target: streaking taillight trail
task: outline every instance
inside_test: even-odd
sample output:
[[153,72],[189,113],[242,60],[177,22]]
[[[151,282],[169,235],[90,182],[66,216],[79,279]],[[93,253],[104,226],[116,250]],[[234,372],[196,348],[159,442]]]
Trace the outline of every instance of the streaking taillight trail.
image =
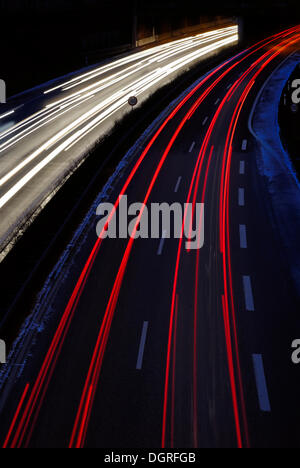
[[[129,257],[135,240],[132,237],[129,242],[119,270],[114,285],[105,314],[104,318],[92,359],[89,370],[73,430],[70,443],[70,447],[83,447],[88,425],[92,405],[94,400],[102,364],[107,341],[116,306]],[[185,117],[178,127],[161,159],[158,167],[150,184],[148,191],[142,205],[146,205],[157,177],[164,162],[177,137],[181,131],[185,123],[190,118],[190,111]],[[142,212],[140,212],[135,228],[136,230],[142,216]],[[199,101],[202,102],[204,96],[200,96]],[[203,158],[206,152],[203,151]],[[215,81],[213,87],[217,84]],[[175,306],[175,298],[174,300],[174,308]],[[207,95],[205,91],[204,95]],[[192,107],[196,107],[197,104]]]
[[[250,445],[242,380],[238,348],[237,331],[234,309],[231,268],[230,263],[229,236],[229,223],[227,223],[227,244],[229,255],[228,265],[226,263],[226,254],[223,255],[224,283],[225,291],[227,291],[227,285],[226,268],[228,267],[230,278],[231,292],[230,296],[232,309],[232,314],[233,332],[230,331],[230,323],[228,303],[223,296],[222,300],[224,309],[224,319],[225,335],[228,359],[230,378],[238,446],[242,448],[243,444],[239,414],[238,394],[235,379],[235,361],[237,368],[241,410],[244,427],[244,438],[246,447]],[[199,156],[200,166],[195,186],[193,204],[195,203],[201,169],[202,169],[203,155],[207,150],[209,140],[222,110],[225,105],[231,98],[240,85],[251,72],[262,60],[266,59],[254,76],[250,80],[240,99],[237,107],[238,111],[233,112],[236,119],[235,126],[245,101],[253,85],[256,78],[268,64],[276,57],[287,47],[298,41],[299,37],[293,41],[287,41],[286,45],[278,49],[276,48],[267,52],[254,63],[236,82],[230,89],[221,103],[205,136]],[[171,355],[174,301],[170,312],[171,314],[169,340],[166,375],[165,394],[163,423],[162,446],[166,447],[166,433],[167,419],[168,397],[169,373],[169,361]],[[178,262],[176,266],[173,294],[173,301],[176,294],[178,277],[179,262],[181,250],[181,242],[178,249]],[[200,252],[198,250],[197,254],[195,295],[195,304],[197,304],[197,282]],[[196,425],[197,419],[195,396],[194,394],[194,425]],[[227,161],[231,162],[231,154],[228,158],[225,150],[223,161],[223,167]],[[224,225],[221,221],[220,215],[220,239],[225,238],[222,231]],[[221,240],[221,252],[225,252],[225,246]],[[206,185],[204,182],[204,191],[202,195],[202,202],[204,199]],[[232,345],[232,335],[233,333],[234,351]],[[230,164],[228,164],[227,169],[229,175]],[[197,358],[195,350],[194,364]],[[171,427],[170,431],[172,434],[175,430]],[[194,391],[197,388],[194,380]],[[222,212],[222,198],[220,202]],[[198,323],[195,317],[194,324]],[[194,366],[194,379],[196,378]],[[196,437],[194,434],[194,442],[196,442]],[[177,339],[173,337],[173,342]],[[228,293],[225,298],[228,299]],[[195,307],[195,316],[197,311]],[[211,159],[209,156],[209,164]]]
[[[252,87],[257,76],[261,73],[268,63],[276,57],[288,46],[299,40],[298,35],[295,41],[285,41],[288,43],[279,49],[275,48],[276,52],[272,53],[273,49],[267,52],[255,62],[252,65],[234,84],[230,89],[221,103],[215,115],[205,136],[196,165],[197,174],[194,192],[193,204],[195,207],[196,196],[198,189],[199,179],[203,164],[203,159],[208,147],[211,136],[221,112],[226,103],[233,96],[233,92],[237,90],[239,86],[257,65],[265,59],[266,60],[251,80],[242,95],[239,105],[240,106],[238,116],[239,116],[244,103]],[[244,427],[244,438],[246,447],[250,445],[244,397],[239,358],[238,347],[236,323],[235,316],[233,316],[233,330],[235,349],[235,358],[234,360],[231,341],[231,332],[228,328],[229,320],[229,312],[227,307],[226,312],[225,333],[227,348],[230,377],[232,395],[237,437],[237,442],[239,447],[243,447],[243,440],[239,415],[238,393],[235,380],[234,361],[236,360],[238,372],[238,377],[240,398],[240,402]],[[169,338],[167,358],[164,407],[162,441],[162,447],[166,447],[166,434],[168,403],[168,395],[170,364],[172,343],[174,342],[173,331],[173,319],[174,315],[175,299],[177,292],[177,288],[179,265],[182,246],[182,239],[179,243],[173,290],[173,297],[171,309]],[[197,417],[195,399],[194,394],[194,425],[197,421]],[[189,194],[188,199],[189,202],[196,172],[194,172]],[[198,269],[198,263],[200,255],[199,250],[197,254],[196,277]],[[224,285],[226,290],[227,284],[225,270],[224,271]],[[224,156],[223,164],[229,159]],[[231,296],[233,304],[233,293],[231,287]],[[221,241],[221,251],[223,252],[223,245]],[[194,392],[196,388],[196,384],[194,380]],[[195,303],[197,299],[197,296],[195,291]],[[201,195],[203,200],[205,192]],[[171,433],[175,432],[172,427]],[[197,357],[194,356],[194,363]],[[212,158],[209,157],[209,163]],[[226,258],[224,254],[222,259]],[[227,167],[229,171],[230,165]],[[196,438],[194,435],[194,443]],[[198,170],[197,165],[200,165]],[[194,322],[196,324],[196,317]]]
[[[92,267],[102,243],[101,237],[95,244],[82,272],[62,317],[31,392],[28,384],[19,404],[3,446],[19,447],[28,445],[44,398],[58,358],[62,349],[63,344],[70,327],[78,303]],[[110,329],[127,265],[128,260],[133,246],[133,238],[128,243],[117,275],[104,316],[90,365],[75,422],[69,446],[83,447],[85,441],[89,420],[91,413]],[[224,77],[236,66],[247,57],[277,39],[296,32],[296,28],[277,35],[270,39],[253,46],[250,53],[233,65],[210,85],[209,90],[205,90],[189,110],[174,133],[157,167],[147,191],[144,203],[147,203],[159,173],[177,137],[187,121],[191,117],[198,106],[209,94],[220,80]],[[223,68],[248,51],[244,51],[222,65],[209,74],[183,99],[163,123],[152,138],[134,166],[119,195],[124,195],[135,175],[140,168],[149,151],[166,126],[188,100],[209,80]],[[174,281],[174,291],[172,301],[167,359],[166,380],[165,389],[162,445],[165,446],[166,440],[167,408],[170,364],[172,343],[174,317],[176,308],[176,281]],[[202,151],[201,156],[196,165],[189,193],[190,198],[196,180],[201,170],[209,140],[209,135],[205,140],[205,151]],[[175,277],[178,276],[179,262],[177,258]],[[21,416],[21,410],[29,392],[29,396]],[[238,445],[241,445],[242,436],[238,435]],[[119,197],[115,204],[116,209],[119,202]],[[211,148],[210,161],[213,153]]]
[[[89,370],[73,430],[70,443],[70,447],[83,447],[86,435],[89,418],[91,414],[91,409],[87,411],[87,407],[91,407],[94,400],[106,345],[121,286],[124,278],[125,271],[134,240],[130,239],[117,276],[109,301],[98,339]],[[160,170],[173,144],[184,125],[185,121],[190,118],[190,111],[179,126],[172,138],[159,164],[159,170],[155,174],[152,180],[143,204],[146,205],[155,182],[158,176]],[[143,213],[140,213],[136,226],[137,227]],[[176,294],[173,300],[173,308],[175,308]],[[204,96],[201,96],[198,101],[202,102]],[[169,373],[170,365],[168,365],[167,373]],[[192,108],[198,107],[196,103]],[[172,354],[170,349],[168,355]],[[165,421],[162,426],[165,426]],[[172,338],[172,331],[170,335]],[[165,408],[164,413],[167,412]],[[174,316],[174,311],[172,315]]]

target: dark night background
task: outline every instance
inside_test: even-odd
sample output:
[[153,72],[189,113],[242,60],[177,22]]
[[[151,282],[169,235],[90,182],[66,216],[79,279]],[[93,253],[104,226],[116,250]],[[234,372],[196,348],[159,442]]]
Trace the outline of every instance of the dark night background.
[[237,16],[244,19],[244,40],[247,42],[300,21],[299,8],[299,0],[255,0],[243,1],[231,0],[225,1],[159,0],[74,0],[0,0],[1,28],[1,66],[0,77],[6,80],[8,96],[49,79],[79,68],[87,63],[92,64],[107,56],[116,54],[131,48],[133,40],[133,29],[135,10],[137,14],[137,32],[139,39],[152,33],[154,26],[156,33],[166,34],[172,31],[206,22],[217,17],[228,17]]

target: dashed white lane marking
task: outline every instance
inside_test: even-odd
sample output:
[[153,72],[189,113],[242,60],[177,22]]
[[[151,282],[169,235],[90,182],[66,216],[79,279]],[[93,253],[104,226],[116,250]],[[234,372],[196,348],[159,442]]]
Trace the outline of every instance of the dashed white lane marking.
[[243,249],[247,249],[247,238],[246,225],[241,225],[239,226],[240,236],[240,247]]
[[148,324],[149,324],[146,320],[143,325],[142,333],[140,343],[138,354],[137,362],[136,367],[137,370],[141,370],[142,369],[144,353],[147,335],[148,329]]
[[239,188],[238,197],[239,206],[245,206],[245,192],[244,188]]
[[227,86],[227,90],[228,90],[232,87],[232,83],[231,83]]
[[220,98],[218,98],[215,103],[216,106],[220,101]]
[[195,146],[195,142],[193,142],[189,150],[189,152],[190,154],[193,150]]
[[207,122],[208,121],[208,117],[205,117],[205,118],[202,125],[203,125],[204,127]]
[[246,310],[249,311],[255,311],[253,294],[252,289],[251,279],[250,276],[243,276],[243,281],[245,300]]
[[245,173],[245,161],[240,161],[240,169],[239,171],[240,175],[244,175]]
[[267,386],[266,378],[264,368],[263,359],[261,354],[253,354],[252,356],[254,368],[256,383],[258,395],[259,404],[261,411],[266,412],[271,412],[271,408],[268,391]]
[[175,193],[177,193],[182,179],[182,176],[180,176],[177,181],[177,183],[175,187]]
[[248,146],[248,142],[245,138],[242,143],[242,151],[246,151]]
[[161,238],[158,250],[157,255],[161,255],[163,250],[165,239],[166,239],[167,231],[163,231],[162,238]]

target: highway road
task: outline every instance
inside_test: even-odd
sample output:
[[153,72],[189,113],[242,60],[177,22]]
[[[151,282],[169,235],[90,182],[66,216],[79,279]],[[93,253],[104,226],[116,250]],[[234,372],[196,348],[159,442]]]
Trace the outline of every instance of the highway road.
[[277,65],[300,44],[300,26],[267,39],[219,66],[196,84],[137,152],[110,195],[110,201],[118,206],[118,195],[128,195],[128,203],[142,201],[146,203],[201,202],[205,203],[205,243],[202,249],[186,251],[183,239],[98,239],[93,225],[67,276],[58,273],[40,307],[40,315],[47,320],[42,332],[34,334],[29,325],[21,349],[17,349],[7,366],[0,400],[1,420],[0,433],[3,447],[104,447],[108,448],[193,447],[299,447],[299,414],[297,369],[291,364],[290,347],[299,327],[299,300],[291,283],[279,239],[272,226],[265,187],[256,167],[255,142],[248,129],[248,117],[261,86]]
[[238,37],[237,26],[231,26],[178,40],[147,49],[58,80],[50,84],[42,86],[14,98],[5,106],[1,105],[0,127],[0,260],[10,248],[10,242],[25,224],[30,219],[41,209],[69,174],[81,162],[88,151],[98,140],[109,132],[117,121],[131,109],[127,102],[130,96],[136,96],[141,103],[155,91],[193,64],[229,46],[237,43]]

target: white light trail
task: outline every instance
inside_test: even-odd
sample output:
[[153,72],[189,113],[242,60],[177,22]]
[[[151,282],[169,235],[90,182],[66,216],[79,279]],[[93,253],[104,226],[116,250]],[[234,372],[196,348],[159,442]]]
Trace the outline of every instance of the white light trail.
[[10,111],[4,114],[0,115],[0,120],[6,118],[6,117],[11,115],[14,114],[15,111],[13,110]]
[[[206,36],[210,42],[212,38],[220,38],[212,43],[186,54],[182,57],[176,58],[178,51],[173,50],[165,59],[166,61],[175,56],[173,61],[151,71],[121,88],[105,99],[101,99],[101,94],[99,94],[100,102],[89,110],[59,131],[36,149],[19,164],[0,179],[0,186],[2,186],[37,158],[57,144],[57,148],[54,149],[33,167],[0,198],[0,209],[50,162],[63,151],[67,151],[90,133],[105,120],[126,106],[130,95],[140,96],[161,81],[167,78],[176,71],[182,68],[203,56],[238,40],[237,27],[225,28],[223,34],[219,31],[211,32],[197,36],[203,42]],[[28,125],[30,125],[0,146],[0,152],[4,151],[21,140],[92,97],[96,98],[101,91],[124,80],[124,70],[122,76],[119,72],[114,75],[115,79],[110,78],[110,83],[105,79],[90,86],[52,104],[19,124],[18,130],[22,129]],[[148,64],[130,65],[125,71],[126,78],[139,71],[143,70]],[[187,50],[191,49],[190,38],[176,42],[182,47],[182,42],[186,42]],[[121,60],[124,64],[137,59],[135,53],[135,58],[131,56]],[[100,68],[111,69],[116,68],[116,63]],[[166,49],[166,45],[158,47],[160,52]],[[15,131],[11,130],[5,136],[11,135]],[[91,71],[87,74],[83,75],[85,80],[86,75],[91,76]],[[147,51],[139,54],[143,54],[151,51]],[[75,79],[68,82],[73,83]]]

